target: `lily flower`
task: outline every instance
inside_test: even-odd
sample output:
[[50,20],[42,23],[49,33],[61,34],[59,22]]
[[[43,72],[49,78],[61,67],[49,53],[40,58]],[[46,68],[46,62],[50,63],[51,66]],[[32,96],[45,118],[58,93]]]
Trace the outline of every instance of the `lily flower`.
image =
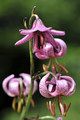
[[38,16],[37,16],[34,22],[33,23],[32,28],[30,29],[24,29],[18,30],[21,32],[19,33],[26,36],[20,40],[19,41],[15,43],[15,45],[19,45],[23,44],[31,39],[33,39],[33,47],[35,52],[36,46],[34,46],[34,42],[35,44],[37,42],[39,47],[42,47],[45,42],[47,42],[51,44],[52,44],[55,48],[57,44],[56,43],[54,39],[54,36],[61,36],[65,35],[65,32],[63,31],[55,30],[50,27],[46,27]]
[[[17,78],[13,75],[15,74],[13,74],[9,76],[3,80],[2,86],[5,92],[6,94],[7,92],[7,95],[12,97],[19,96],[21,93],[20,93],[21,91],[23,96],[24,96],[28,95],[30,90],[31,80],[31,79],[30,75],[25,73],[22,73],[18,76],[21,76]],[[37,83],[34,79],[33,95],[34,93],[37,89]],[[22,87],[21,89],[19,88]],[[22,88],[22,91],[21,90]]]
[[56,42],[56,47],[55,47],[51,44],[47,42],[48,43],[42,44],[44,45],[40,48],[39,49],[38,45],[37,40],[35,44],[37,44],[36,46],[35,55],[37,58],[42,59],[47,59],[52,57],[53,58],[57,57],[61,57],[65,55],[67,51],[67,47],[66,43],[62,40],[58,38],[54,38],[55,44]]
[[63,76],[59,74],[56,74],[54,77],[53,75],[51,79],[51,74],[49,73],[47,73],[41,80],[39,84],[39,90],[41,95],[47,98],[50,98],[55,97],[61,95],[65,96],[69,96],[73,94],[74,93],[76,84],[74,80],[72,80],[74,79],[69,76]]

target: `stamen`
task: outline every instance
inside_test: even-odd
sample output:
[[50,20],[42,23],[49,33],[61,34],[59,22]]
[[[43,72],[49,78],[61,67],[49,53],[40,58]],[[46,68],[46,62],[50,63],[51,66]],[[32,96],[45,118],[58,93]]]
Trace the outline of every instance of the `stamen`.
[[[37,33],[38,35],[38,47],[39,49],[43,48],[44,43],[44,39],[43,35],[38,31]],[[39,32],[39,35],[38,33]]]
[[42,34],[40,34],[40,43],[42,47],[44,43],[44,39]]

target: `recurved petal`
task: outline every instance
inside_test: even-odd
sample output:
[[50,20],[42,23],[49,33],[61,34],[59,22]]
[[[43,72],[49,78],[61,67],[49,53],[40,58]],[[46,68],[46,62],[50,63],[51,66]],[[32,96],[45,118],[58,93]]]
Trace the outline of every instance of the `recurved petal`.
[[37,50],[35,53],[35,55],[37,58],[42,60],[47,59],[50,57],[48,56],[47,56],[43,50]]
[[44,54],[48,57],[46,58],[55,57],[54,50],[53,46],[49,43],[45,43],[43,46],[43,48]]
[[51,57],[55,57],[53,46],[49,43],[45,43],[43,46],[43,48],[38,50],[39,49],[37,49],[35,54],[37,58],[42,59],[47,59]]
[[33,37],[33,34],[29,34],[27,35],[23,38],[14,44],[17,46],[23,44],[28,41]]
[[65,97],[68,92],[68,84],[66,80],[64,79],[62,80],[57,80],[56,85],[56,89],[59,95],[64,95]]
[[16,96],[10,92],[8,88],[9,81],[14,78],[14,74],[11,75],[4,79],[2,84],[3,90],[6,92],[4,93],[8,93],[6,94],[12,97]]
[[65,55],[67,51],[67,46],[65,42],[61,39],[57,38],[54,39],[57,44],[57,47],[54,49],[58,52],[55,52],[55,56],[57,57],[61,57]]
[[57,36],[64,36],[65,35],[65,31],[61,31],[52,29],[50,31],[52,35]]
[[[24,95],[28,95],[30,91],[31,79],[30,75],[25,73],[21,73],[20,76],[22,77],[25,88],[24,93]],[[34,80],[33,93],[34,95],[34,93],[37,89],[37,82]]]
[[[59,79],[61,80],[57,79],[55,79],[57,80],[53,79],[51,80],[52,84],[51,83],[52,87],[51,90],[49,94],[53,96],[54,97],[58,96],[59,95],[65,95],[65,97],[68,92],[68,84],[66,80],[64,79]],[[55,85],[54,83],[55,80]]]
[[76,88],[76,84],[73,78],[69,76],[60,76],[61,79],[65,79],[67,81],[68,85],[68,89],[67,96],[69,96],[73,94],[74,93]]
[[20,76],[21,76],[23,80],[24,88],[25,88],[23,93],[25,94],[23,95],[28,95],[30,91],[31,78],[29,74],[23,73],[21,73]]
[[49,72],[48,74],[47,74],[40,80],[39,87],[39,91],[42,96],[48,98],[52,98],[54,96],[51,96],[48,92],[47,86],[46,85],[46,81],[48,78],[50,74]]
[[21,29],[19,30],[20,34],[24,35],[28,35],[28,34],[27,30],[29,29]]
[[10,92],[13,96],[19,96],[19,82],[21,78],[14,78],[12,79],[11,79],[9,83],[8,88]]

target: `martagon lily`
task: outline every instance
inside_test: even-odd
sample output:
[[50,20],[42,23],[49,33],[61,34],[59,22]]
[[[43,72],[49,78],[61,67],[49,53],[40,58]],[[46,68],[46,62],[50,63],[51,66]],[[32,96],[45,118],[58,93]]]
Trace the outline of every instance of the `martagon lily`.
[[55,30],[50,27],[46,27],[38,16],[37,16],[32,25],[32,28],[30,29],[24,29],[18,30],[21,32],[19,33],[26,36],[14,44],[17,46],[23,44],[31,39],[33,39],[33,52],[36,52],[38,48],[42,48],[44,44],[45,46],[46,43],[50,43],[54,48],[56,50],[58,45],[54,38],[56,36],[61,36],[65,35],[65,32],[63,31]]
[[61,57],[65,55],[67,51],[67,46],[65,42],[61,39],[57,38],[54,38],[55,43],[57,44],[56,49],[55,48],[52,44],[48,43],[48,42],[43,45],[42,48],[39,48],[38,45],[37,45],[35,53],[35,56],[40,59],[41,59],[56,58],[54,57],[58,58],[56,57]]
[[69,76],[63,76],[59,74],[57,74],[51,78],[49,77],[51,77],[50,73],[47,73],[40,81],[39,86],[39,90],[42,96],[47,97],[45,98],[50,98],[55,97],[61,95],[65,96],[69,96],[73,94],[74,93],[76,84],[74,80],[72,80],[74,79]]
[[[20,88],[20,83],[22,87],[22,95],[24,96],[28,95],[30,91],[31,79],[30,75],[25,73],[21,73],[18,78],[14,76],[14,74],[11,75],[4,79],[3,82],[2,86],[5,92],[8,96],[13,97],[19,96],[21,91]],[[37,89],[37,83],[34,79],[33,94]]]

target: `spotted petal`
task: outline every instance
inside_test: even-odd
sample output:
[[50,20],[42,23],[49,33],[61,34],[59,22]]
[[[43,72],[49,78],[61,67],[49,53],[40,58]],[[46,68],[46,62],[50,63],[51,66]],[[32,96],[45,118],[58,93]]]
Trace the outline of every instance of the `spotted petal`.
[[67,94],[68,96],[72,95],[75,91],[76,84],[72,77],[68,76],[61,76],[61,79],[65,79],[67,81],[68,85],[68,90]]
[[57,44],[56,49],[55,47],[56,52],[55,53],[55,57],[61,57],[65,55],[67,51],[67,46],[65,42],[61,39],[57,38],[54,39]]
[[39,87],[39,91],[41,95],[47,98],[52,98],[54,96],[51,96],[48,92],[46,84],[46,80],[47,80],[50,74],[49,72],[48,74],[47,74],[40,80]]

